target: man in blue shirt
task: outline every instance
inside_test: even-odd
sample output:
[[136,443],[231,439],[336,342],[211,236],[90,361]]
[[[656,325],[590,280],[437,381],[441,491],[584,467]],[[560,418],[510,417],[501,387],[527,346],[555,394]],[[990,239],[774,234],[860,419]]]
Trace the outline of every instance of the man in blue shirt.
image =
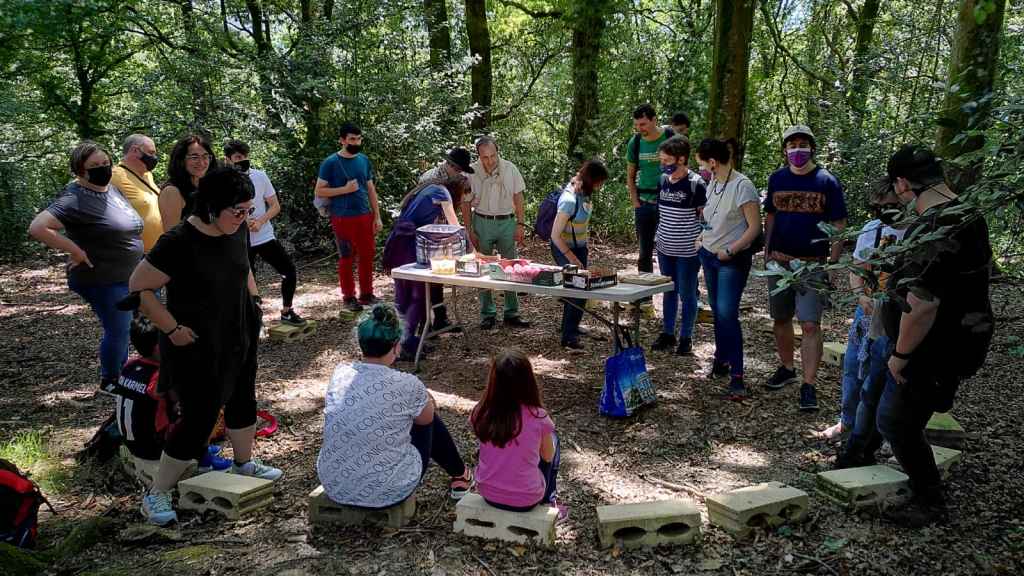
[[[841,230],[845,227],[847,215],[842,186],[836,177],[827,170],[816,165],[813,159],[816,148],[814,136],[808,126],[798,125],[789,128],[783,133],[782,148],[787,164],[769,177],[765,206],[766,262],[774,262],[786,268],[796,269],[800,262],[833,262],[838,260],[842,247],[841,241],[829,246],[826,234],[817,226],[826,221]],[[787,288],[769,297],[770,313],[774,323],[774,334],[781,365],[764,386],[775,391],[797,381],[794,362],[794,341],[793,316],[800,321],[803,334],[801,345],[803,380],[800,391],[799,406],[802,411],[817,410],[815,381],[822,354],[821,316],[827,301],[827,276],[821,273],[801,286]],[[778,277],[773,277],[769,284],[769,290],[774,292]]]
[[[338,273],[344,308],[351,311],[360,311],[364,305],[371,305],[377,301],[372,292],[373,265],[376,246],[374,236],[382,230],[382,224],[371,162],[362,152],[362,133],[358,127],[348,122],[340,130],[339,145],[341,149],[324,160],[320,167],[315,189],[315,196],[330,199],[330,217],[339,252]],[[354,261],[358,264],[359,294],[357,299],[352,267]]]

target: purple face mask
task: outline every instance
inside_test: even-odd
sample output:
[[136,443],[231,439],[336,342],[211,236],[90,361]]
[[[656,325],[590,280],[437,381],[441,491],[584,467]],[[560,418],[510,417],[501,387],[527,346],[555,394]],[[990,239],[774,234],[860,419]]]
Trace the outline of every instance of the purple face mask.
[[712,172],[706,168],[702,168],[699,173],[701,177],[705,183],[710,183],[712,176]]
[[790,149],[786,152],[789,163],[796,168],[801,168],[807,164],[811,157],[811,148],[796,148],[794,149]]

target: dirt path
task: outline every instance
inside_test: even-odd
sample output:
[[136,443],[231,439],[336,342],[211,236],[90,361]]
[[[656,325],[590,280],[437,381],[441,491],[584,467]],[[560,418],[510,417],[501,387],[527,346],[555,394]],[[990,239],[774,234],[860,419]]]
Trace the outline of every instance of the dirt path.
[[[895,529],[867,515],[850,515],[813,493],[815,472],[827,469],[833,449],[806,434],[836,421],[839,398],[839,370],[826,366],[819,377],[820,413],[808,416],[796,411],[796,388],[770,394],[759,385],[775,367],[763,282],[753,277],[743,298],[748,380],[755,396],[740,405],[717,398],[715,385],[702,379],[712,352],[711,326],[697,325],[694,359],[648,353],[648,365],[660,399],[656,406],[627,421],[609,421],[596,413],[608,345],[606,329],[586,319],[591,331],[585,355],[568,355],[558,345],[559,306],[548,298],[524,297],[523,314],[534,323],[528,330],[479,332],[475,296],[460,291],[458,305],[467,334],[443,336],[419,375],[436,394],[443,416],[468,461],[475,462],[475,445],[466,416],[481,392],[488,353],[502,346],[516,345],[530,353],[564,444],[558,495],[570,508],[570,519],[558,527],[558,549],[551,552],[474,540],[452,534],[454,508],[444,497],[445,480],[435,466],[419,496],[420,508],[411,526],[398,532],[374,529],[309,532],[304,497],[318,484],[313,466],[320,443],[324,387],[336,363],[355,358],[350,324],[339,320],[334,267],[327,261],[301,269],[297,308],[320,323],[318,334],[298,344],[260,343],[259,404],[279,416],[280,432],[258,444],[258,455],[286,471],[273,507],[257,517],[234,523],[184,513],[176,541],[134,545],[114,536],[56,567],[59,573],[126,574],[280,574],[645,574],[1018,574],[1024,572],[1024,476],[1021,471],[1022,359],[1010,349],[1020,346],[1022,308],[1019,287],[998,285],[994,294],[1000,323],[995,347],[983,372],[962,389],[953,412],[969,433],[964,459],[947,484],[954,517],[950,527],[913,532]],[[110,410],[110,399],[95,396],[99,326],[88,309],[67,290],[61,267],[53,260],[0,269],[0,445],[29,430],[41,431],[70,476],[63,491],[51,497],[60,514],[44,513],[41,534],[47,543],[67,533],[76,520],[105,513],[125,528],[141,522],[137,510],[139,488],[115,466],[76,466],[71,457]],[[774,479],[811,492],[810,521],[741,543],[705,523],[702,546],[629,552],[597,550],[595,505],[693,496],[661,487],[645,479],[656,478],[710,493]],[[278,280],[261,270],[268,319],[277,315]],[[845,313],[830,312],[826,340],[845,341]],[[636,255],[598,250],[598,258],[625,270]],[[645,344],[656,335],[661,321],[644,320]],[[391,284],[383,277],[376,279],[379,292],[390,298]],[[546,261],[551,256],[534,244],[527,254]]]

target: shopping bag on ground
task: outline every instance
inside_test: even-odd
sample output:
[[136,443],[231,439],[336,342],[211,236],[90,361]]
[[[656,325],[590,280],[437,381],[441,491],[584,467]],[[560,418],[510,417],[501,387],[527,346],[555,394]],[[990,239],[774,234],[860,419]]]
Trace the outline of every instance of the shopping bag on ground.
[[623,335],[628,346],[623,347],[619,341],[618,330],[614,330],[618,352],[605,361],[605,382],[599,404],[599,412],[604,415],[617,418],[628,417],[640,408],[656,401],[656,393],[646,368],[646,363],[642,348],[633,345],[627,333]]

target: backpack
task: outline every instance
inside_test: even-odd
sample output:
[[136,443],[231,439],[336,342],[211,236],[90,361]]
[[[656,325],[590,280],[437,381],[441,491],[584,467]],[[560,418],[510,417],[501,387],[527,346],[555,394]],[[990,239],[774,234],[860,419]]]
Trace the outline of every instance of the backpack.
[[[551,235],[554,223],[558,210],[558,202],[563,190],[558,188],[547,196],[538,207],[538,211],[534,226],[534,235],[545,241],[551,241]],[[579,203],[578,198],[573,213],[569,221],[574,221],[578,213],[580,201]],[[574,246],[576,243],[575,234],[573,229],[573,238]]]
[[37,539],[38,511],[40,505],[45,502],[53,510],[34,482],[30,480],[12,463],[4,459],[0,459],[0,542],[23,548],[34,548]]
[[[639,133],[630,139],[630,145],[627,154],[627,161],[636,165],[639,165]],[[673,137],[675,134],[671,128],[666,126],[667,127],[663,127],[663,134],[666,139]]]

